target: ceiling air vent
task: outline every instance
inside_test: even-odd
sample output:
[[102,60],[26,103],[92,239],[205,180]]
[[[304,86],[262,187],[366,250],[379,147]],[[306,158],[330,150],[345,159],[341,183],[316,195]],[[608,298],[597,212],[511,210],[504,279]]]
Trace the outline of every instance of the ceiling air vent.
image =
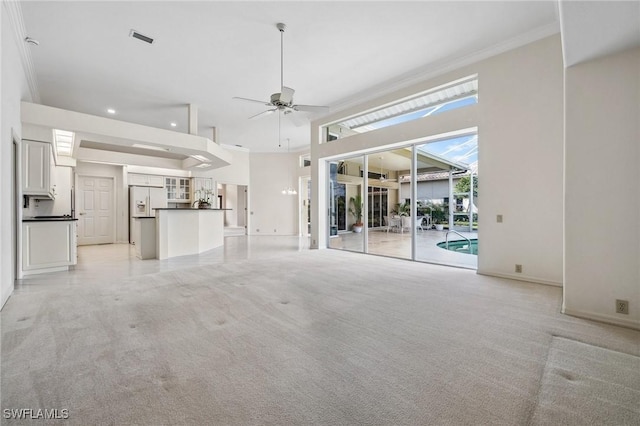
[[130,32],[129,36],[140,40],[150,44],[153,44],[154,40],[153,38],[146,36],[132,29]]

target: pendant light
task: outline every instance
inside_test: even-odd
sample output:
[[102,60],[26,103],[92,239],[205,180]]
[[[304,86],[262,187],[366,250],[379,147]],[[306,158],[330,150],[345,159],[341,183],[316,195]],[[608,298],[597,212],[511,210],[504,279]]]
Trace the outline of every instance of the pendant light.
[[[283,195],[297,195],[297,191],[287,184],[287,188],[286,188],[281,191]],[[287,169],[288,171],[287,182],[291,182],[291,173],[290,166],[288,166]],[[290,140],[291,139],[287,138],[287,154],[291,153],[290,152]],[[289,155],[287,155],[287,161],[289,161]]]

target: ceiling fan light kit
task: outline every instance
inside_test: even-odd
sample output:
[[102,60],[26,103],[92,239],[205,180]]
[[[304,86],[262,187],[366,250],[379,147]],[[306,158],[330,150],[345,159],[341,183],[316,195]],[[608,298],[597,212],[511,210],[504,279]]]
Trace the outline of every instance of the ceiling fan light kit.
[[276,27],[280,33],[281,42],[280,57],[280,92],[271,94],[269,101],[263,101],[249,98],[239,97],[235,97],[232,99],[261,104],[271,108],[267,110],[249,117],[249,119],[253,119],[269,115],[277,111],[287,115],[297,111],[308,112],[323,112],[329,110],[328,106],[307,105],[295,104],[293,98],[295,90],[284,85],[284,43],[283,38],[286,27],[285,23],[277,23]]

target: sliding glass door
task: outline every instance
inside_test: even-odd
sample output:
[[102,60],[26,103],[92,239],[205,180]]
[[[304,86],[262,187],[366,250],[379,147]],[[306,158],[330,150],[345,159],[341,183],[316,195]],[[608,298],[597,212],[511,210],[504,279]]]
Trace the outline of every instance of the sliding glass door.
[[361,176],[363,165],[363,156],[358,156],[329,162],[329,192],[328,196],[329,206],[329,247],[339,249],[362,252],[364,248],[364,236],[365,200],[363,196],[363,180]]
[[384,218],[388,215],[388,189],[374,186],[368,186],[368,204],[369,208],[368,217],[368,228],[379,228],[385,226]]

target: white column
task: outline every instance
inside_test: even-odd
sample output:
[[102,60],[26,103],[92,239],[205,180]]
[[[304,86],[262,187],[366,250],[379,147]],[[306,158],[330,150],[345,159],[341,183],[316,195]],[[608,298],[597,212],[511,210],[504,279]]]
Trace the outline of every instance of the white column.
[[471,172],[470,175],[470,185],[469,206],[469,232],[473,232],[473,213],[474,191],[474,179],[473,172]]
[[364,231],[363,240],[363,253],[368,253],[368,221],[369,217],[368,188],[368,159],[369,157],[366,153],[363,157],[364,170],[363,171],[363,183],[361,187],[361,195],[363,203],[363,227]]
[[453,192],[453,168],[450,168],[449,173],[449,230],[453,230],[453,223],[454,217],[453,213],[455,208],[455,202]]
[[197,135],[198,127],[198,109],[197,105],[193,104],[188,104],[188,130],[189,134],[193,135]]
[[410,172],[410,183],[411,205],[411,213],[410,211],[411,219],[411,259],[416,261],[417,249],[417,243],[416,239],[417,233],[416,227],[417,213],[417,145],[412,145],[412,158]]

